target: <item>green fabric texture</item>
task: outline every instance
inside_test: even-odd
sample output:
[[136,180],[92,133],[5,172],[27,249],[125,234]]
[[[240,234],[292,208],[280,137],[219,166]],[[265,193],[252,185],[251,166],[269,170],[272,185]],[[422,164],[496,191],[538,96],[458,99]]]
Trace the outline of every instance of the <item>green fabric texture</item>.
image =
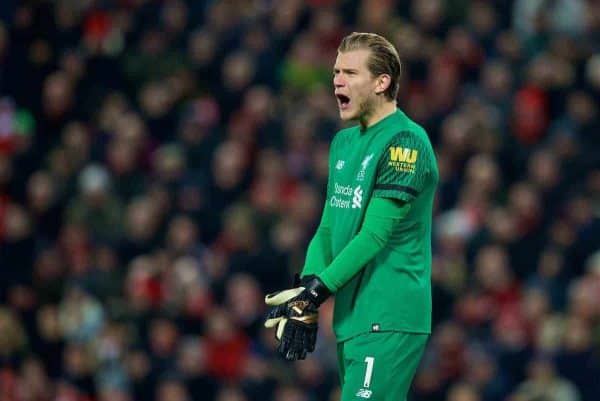
[[325,270],[317,275],[329,289],[334,292],[338,290],[365,266],[378,253],[385,247],[393,231],[395,224],[405,216],[410,209],[410,205],[387,198],[373,198],[368,205],[362,227],[358,233]]
[[301,276],[304,277],[310,275],[317,275],[323,271],[332,261],[331,244],[331,231],[329,215],[329,207],[325,204],[320,224],[315,234],[309,244],[307,251],[305,264]]
[[365,333],[338,344],[337,348],[340,377],[342,388],[341,401],[367,400],[372,401],[406,401],[410,386],[420,362],[430,335],[391,331],[384,332]]

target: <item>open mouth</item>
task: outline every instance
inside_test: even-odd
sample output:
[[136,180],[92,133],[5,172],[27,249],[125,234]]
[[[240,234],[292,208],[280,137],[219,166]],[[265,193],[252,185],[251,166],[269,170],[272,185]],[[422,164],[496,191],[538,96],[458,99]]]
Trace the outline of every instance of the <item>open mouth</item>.
[[336,95],[340,109],[344,110],[348,108],[350,104],[351,101],[349,97],[345,95],[341,94],[336,94]]

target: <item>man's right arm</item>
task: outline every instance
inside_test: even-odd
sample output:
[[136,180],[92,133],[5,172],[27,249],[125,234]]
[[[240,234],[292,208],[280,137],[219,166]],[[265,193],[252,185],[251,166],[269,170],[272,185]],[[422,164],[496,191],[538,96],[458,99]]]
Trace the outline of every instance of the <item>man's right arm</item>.
[[325,201],[321,221],[317,229],[315,234],[310,242],[308,247],[304,266],[301,277],[320,274],[332,261],[331,244],[331,229],[328,204]]
[[331,142],[328,158],[328,175],[326,197],[324,204],[320,223],[312,239],[309,243],[306,255],[305,263],[301,275],[302,278],[320,273],[333,261],[331,242],[331,222],[330,207],[328,203],[333,186],[332,178],[334,173],[334,167],[337,161],[336,152],[337,143],[342,135],[343,130],[336,133]]

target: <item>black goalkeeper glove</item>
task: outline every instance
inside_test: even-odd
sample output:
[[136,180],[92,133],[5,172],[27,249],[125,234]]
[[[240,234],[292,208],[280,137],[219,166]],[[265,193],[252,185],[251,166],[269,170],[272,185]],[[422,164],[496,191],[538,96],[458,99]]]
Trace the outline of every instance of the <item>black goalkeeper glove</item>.
[[307,353],[314,351],[315,347],[318,327],[318,307],[332,294],[318,277],[314,276],[304,277],[299,287],[270,294],[265,297],[265,302],[273,307],[268,315],[264,326],[271,327],[277,326],[276,337],[280,342],[277,350],[286,360],[294,360],[305,359]]
[[[299,288],[309,277],[307,276],[301,280],[299,274],[295,274],[292,289],[277,292],[269,294],[265,297],[265,303],[270,306],[274,306],[268,312],[264,326],[268,328],[277,327],[275,331],[275,336],[280,344],[284,328],[286,326],[288,319],[286,315],[286,303],[274,304],[275,297],[281,297],[286,299],[290,299],[300,294],[305,289]],[[311,278],[315,276],[310,276]]]

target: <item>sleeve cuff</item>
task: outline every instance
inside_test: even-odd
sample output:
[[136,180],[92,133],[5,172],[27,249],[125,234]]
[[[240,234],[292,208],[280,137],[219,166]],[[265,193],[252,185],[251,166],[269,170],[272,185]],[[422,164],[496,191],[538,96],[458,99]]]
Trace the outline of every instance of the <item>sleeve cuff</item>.
[[333,283],[330,280],[327,274],[324,274],[327,272],[323,272],[317,276],[326,287],[333,293],[334,293],[338,290],[337,289]]

